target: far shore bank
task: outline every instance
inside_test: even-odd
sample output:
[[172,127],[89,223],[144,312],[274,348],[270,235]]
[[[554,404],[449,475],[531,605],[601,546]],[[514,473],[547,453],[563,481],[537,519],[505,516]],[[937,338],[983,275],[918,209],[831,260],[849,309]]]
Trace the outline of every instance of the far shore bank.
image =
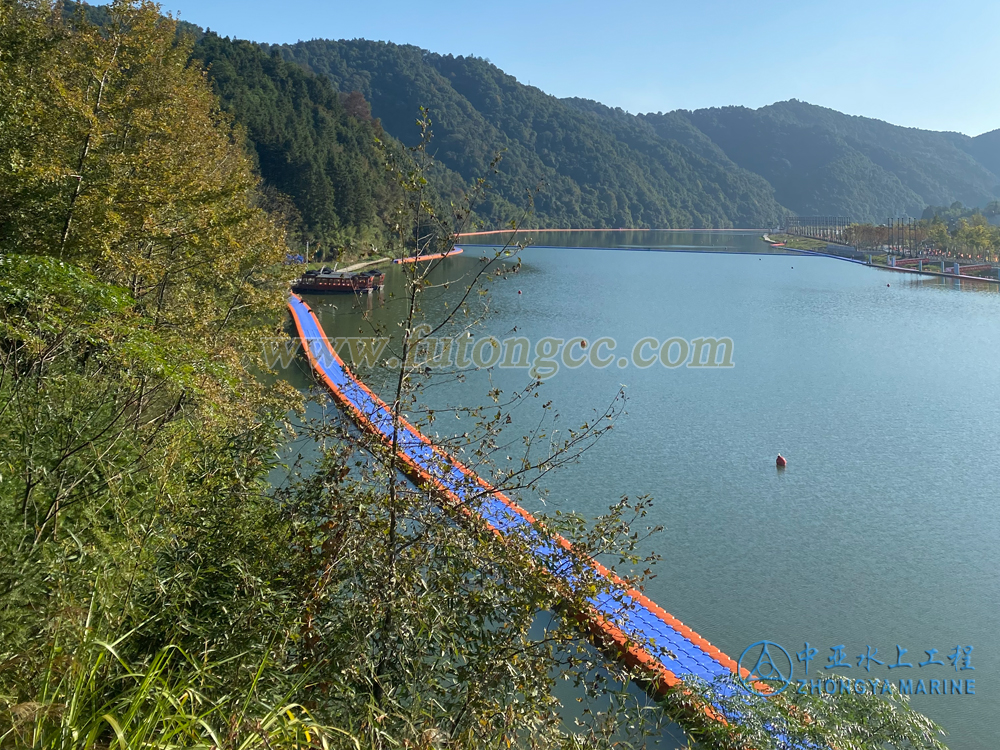
[[457,238],[491,235],[498,234],[519,234],[565,232],[663,232],[686,233],[752,233],[767,232],[765,228],[613,228],[519,228],[515,229],[507,228],[506,229],[488,230],[455,234]]

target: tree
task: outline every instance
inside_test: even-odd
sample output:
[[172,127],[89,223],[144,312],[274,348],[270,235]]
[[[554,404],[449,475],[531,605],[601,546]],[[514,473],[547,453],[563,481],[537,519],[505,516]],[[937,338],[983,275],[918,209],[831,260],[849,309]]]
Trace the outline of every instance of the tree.
[[[31,75],[30,88],[20,88],[18,108],[37,112],[37,118],[18,118],[4,132],[16,157],[0,166],[1,250],[57,257],[96,274],[100,281],[125,288],[135,302],[134,313],[149,318],[163,343],[215,363],[227,362],[242,370],[241,361],[261,327],[254,321],[260,310],[280,306],[285,248],[280,231],[259,207],[254,176],[199,69],[187,64],[189,45],[175,42],[175,23],[162,18],[152,4],[117,3],[110,7],[111,25],[99,31],[77,16],[71,33],[61,27],[48,4],[4,3],[5,28],[21,27],[18,33],[37,40],[43,60],[26,59],[9,67],[14,77]],[[189,391],[213,392],[219,409],[254,407],[252,393],[238,393],[210,367],[182,384]]]
[[947,247],[950,237],[947,226],[937,215],[931,221],[928,228],[928,240],[932,243],[935,248],[943,249]]
[[[680,703],[688,706],[689,714],[701,718],[695,729],[695,736],[708,746],[722,750],[738,750],[749,747],[777,750],[800,747],[827,747],[845,750],[881,750],[888,747],[897,750],[948,750],[939,738],[944,736],[944,731],[932,721],[914,711],[909,705],[909,699],[894,687],[884,686],[876,697],[870,683],[864,685],[866,692],[846,691],[833,695],[799,694],[792,688],[778,695],[765,696],[742,689],[734,677],[711,685],[694,677],[686,682],[686,694],[678,697]],[[719,714],[742,717],[740,721],[724,723],[708,718]],[[781,685],[771,684],[774,689],[781,689]]]
[[996,247],[1000,238],[996,228],[991,226],[982,214],[976,213],[968,219],[960,219],[954,235],[955,241],[974,251],[977,257],[984,257]]
[[[287,277],[282,229],[262,211],[253,169],[199,69],[187,65],[188,50],[154,5],[121,1],[111,5],[109,24],[100,32],[78,16],[67,24],[51,3],[0,1],[0,113],[4,154],[0,168],[0,655],[9,668],[0,678],[0,702],[18,731],[55,745],[76,733],[111,740],[114,728],[100,717],[113,706],[122,720],[149,705],[135,674],[149,668],[165,689],[195,678],[207,703],[220,698],[220,674],[252,675],[253,667],[232,657],[245,652],[265,663],[269,643],[290,619],[277,581],[295,571],[283,566],[282,517],[264,490],[281,416],[296,402],[287,386],[265,382],[258,342],[278,328]],[[189,660],[185,678],[158,655],[209,647],[223,664],[192,671]],[[265,719],[258,695],[248,695],[245,707]],[[113,645],[101,658],[98,639]],[[193,733],[211,726],[189,723]],[[69,702],[84,712],[62,711]],[[239,628],[251,621],[268,627]]]

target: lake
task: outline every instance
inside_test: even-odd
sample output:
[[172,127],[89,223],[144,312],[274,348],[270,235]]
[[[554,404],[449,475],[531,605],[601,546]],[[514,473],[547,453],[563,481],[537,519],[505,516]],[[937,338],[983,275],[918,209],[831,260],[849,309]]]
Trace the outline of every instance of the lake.
[[[614,359],[607,367],[563,367],[540,387],[543,397],[519,409],[510,430],[527,430],[539,419],[541,402],[551,400],[560,413],[560,430],[587,420],[624,386],[629,400],[614,429],[576,462],[547,477],[545,507],[598,515],[623,494],[654,496],[653,521],[667,527],[649,545],[664,557],[645,593],[735,659],[756,640],[776,641],[792,655],[797,678],[899,679],[961,681],[963,694],[915,696],[912,705],[946,727],[953,750],[994,749],[1000,740],[997,636],[1000,632],[1000,506],[995,464],[1000,450],[1000,295],[996,286],[882,271],[834,259],[776,253],[755,234],[727,233],[539,233],[518,273],[490,285],[493,312],[476,336],[615,340]],[[363,307],[384,324],[399,316],[402,270],[391,266],[382,297],[309,297],[330,336],[358,335]],[[637,367],[630,359],[633,346],[644,338],[693,340],[706,337],[732,339],[732,367]],[[490,380],[507,393],[532,381],[526,368],[474,372],[462,384],[446,377],[426,393],[432,406],[485,404]],[[426,294],[425,307],[435,311],[454,298],[489,250],[464,243],[465,254],[444,261],[434,278],[457,283]],[[839,645],[850,668],[825,669]],[[433,427],[443,433],[462,433],[463,426],[440,420]],[[858,666],[858,657],[877,648],[878,661]],[[530,511],[542,507],[537,496],[519,498]],[[816,650],[811,663],[797,660],[807,644]],[[789,460],[784,472],[774,466],[779,452]],[[358,368],[378,388],[380,375]],[[975,695],[964,693],[973,678]]]

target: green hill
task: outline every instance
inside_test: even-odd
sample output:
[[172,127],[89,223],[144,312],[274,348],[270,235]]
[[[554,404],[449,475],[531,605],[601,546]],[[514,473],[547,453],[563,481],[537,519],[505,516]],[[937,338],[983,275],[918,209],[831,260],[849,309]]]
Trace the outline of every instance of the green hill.
[[346,114],[337,93],[328,83],[261,51],[257,46],[246,42],[231,42],[209,34],[199,42],[195,54],[210,69],[210,77],[223,103],[246,129],[261,170],[273,185],[293,198],[302,212],[307,229],[311,235],[324,234],[343,226],[364,226],[375,221],[376,194],[382,175],[372,175],[378,160],[374,147],[373,129],[362,120]]
[[720,147],[735,163],[766,178],[775,189],[778,201],[799,214],[846,214],[857,220],[883,221],[887,216],[919,215],[928,204],[947,205],[957,200],[969,205],[983,205],[996,198],[1000,180],[990,168],[1000,168],[1000,159],[987,160],[990,153],[1000,156],[1000,149],[991,148],[992,144],[959,134],[900,127],[874,119],[847,115],[829,109],[793,100],[753,110],[742,107],[716,108],[643,117],[655,123],[660,118],[682,116]]
[[[319,40],[276,46],[229,40],[187,24],[183,31],[198,38],[194,56],[206,65],[224,107],[242,127],[277,206],[290,216],[299,236],[331,246],[362,244],[383,235],[394,189],[374,142],[377,136],[392,149],[416,142],[419,107],[427,107],[434,124],[433,151],[440,165],[431,173],[433,190],[445,204],[478,178],[487,175],[495,189],[476,215],[496,227],[516,217],[533,201],[529,225],[562,227],[771,227],[789,213],[847,215],[858,221],[884,221],[888,216],[921,215],[926,206],[984,206],[1000,197],[1000,130],[972,138],[959,134],[906,128],[793,100],[755,109],[732,107],[635,115],[584,99],[558,99],[523,84],[482,58],[436,54],[413,46],[362,40]],[[499,175],[489,176],[491,161],[498,150],[504,153]],[[100,9],[86,10],[100,23]]]
[[584,99],[560,100],[519,82],[482,58],[435,54],[415,47],[381,42],[315,40],[271,48],[287,59],[329,78],[338,89],[362,91],[389,132],[406,142],[415,133],[411,125],[418,105],[428,106],[436,123],[438,157],[467,180],[484,171],[495,148],[505,149],[503,173],[497,184],[501,199],[485,213],[496,220],[536,186],[544,186],[536,202],[536,222],[552,226],[770,226],[784,213],[849,215],[857,220],[881,221],[888,216],[919,215],[928,204],[985,205],[1000,193],[1000,131],[978,137],[901,127],[792,100],[757,109],[731,107],[634,116]]
[[[963,139],[959,141],[959,146],[995,175],[1000,176],[1000,128],[980,135],[970,139]],[[1000,195],[1000,185],[994,188],[994,195]]]
[[495,205],[484,207],[480,213],[494,221],[503,220],[537,188],[534,222],[545,226],[644,227],[698,227],[771,226],[785,214],[766,182],[730,163],[703,155],[675,140],[663,138],[635,118],[595,104],[561,100],[521,83],[481,58],[433,54],[417,47],[359,40],[338,42],[319,40],[274,48],[287,59],[328,77],[339,90],[362,92],[387,131],[407,143],[417,134],[412,124],[419,105],[427,106],[434,121],[436,157],[468,181],[485,172],[496,149],[505,151],[500,174],[494,182],[499,194]]

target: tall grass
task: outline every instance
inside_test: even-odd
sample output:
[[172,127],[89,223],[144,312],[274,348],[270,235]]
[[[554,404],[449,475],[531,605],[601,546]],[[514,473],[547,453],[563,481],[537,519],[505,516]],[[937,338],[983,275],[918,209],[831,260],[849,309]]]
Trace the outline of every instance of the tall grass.
[[[230,750],[282,750],[290,748],[360,748],[359,742],[346,731],[319,725],[304,706],[287,700],[268,700],[260,694],[260,679],[269,666],[263,661],[245,685],[223,689],[216,672],[226,665],[195,659],[177,647],[162,648],[144,667],[131,666],[120,653],[121,643],[88,638],[73,648],[53,642],[44,674],[38,675],[38,694],[27,700],[4,699],[9,726],[0,726],[0,748],[36,748],[40,750],[117,750],[187,748],[214,748]],[[297,686],[292,684],[284,697],[290,695]]]

